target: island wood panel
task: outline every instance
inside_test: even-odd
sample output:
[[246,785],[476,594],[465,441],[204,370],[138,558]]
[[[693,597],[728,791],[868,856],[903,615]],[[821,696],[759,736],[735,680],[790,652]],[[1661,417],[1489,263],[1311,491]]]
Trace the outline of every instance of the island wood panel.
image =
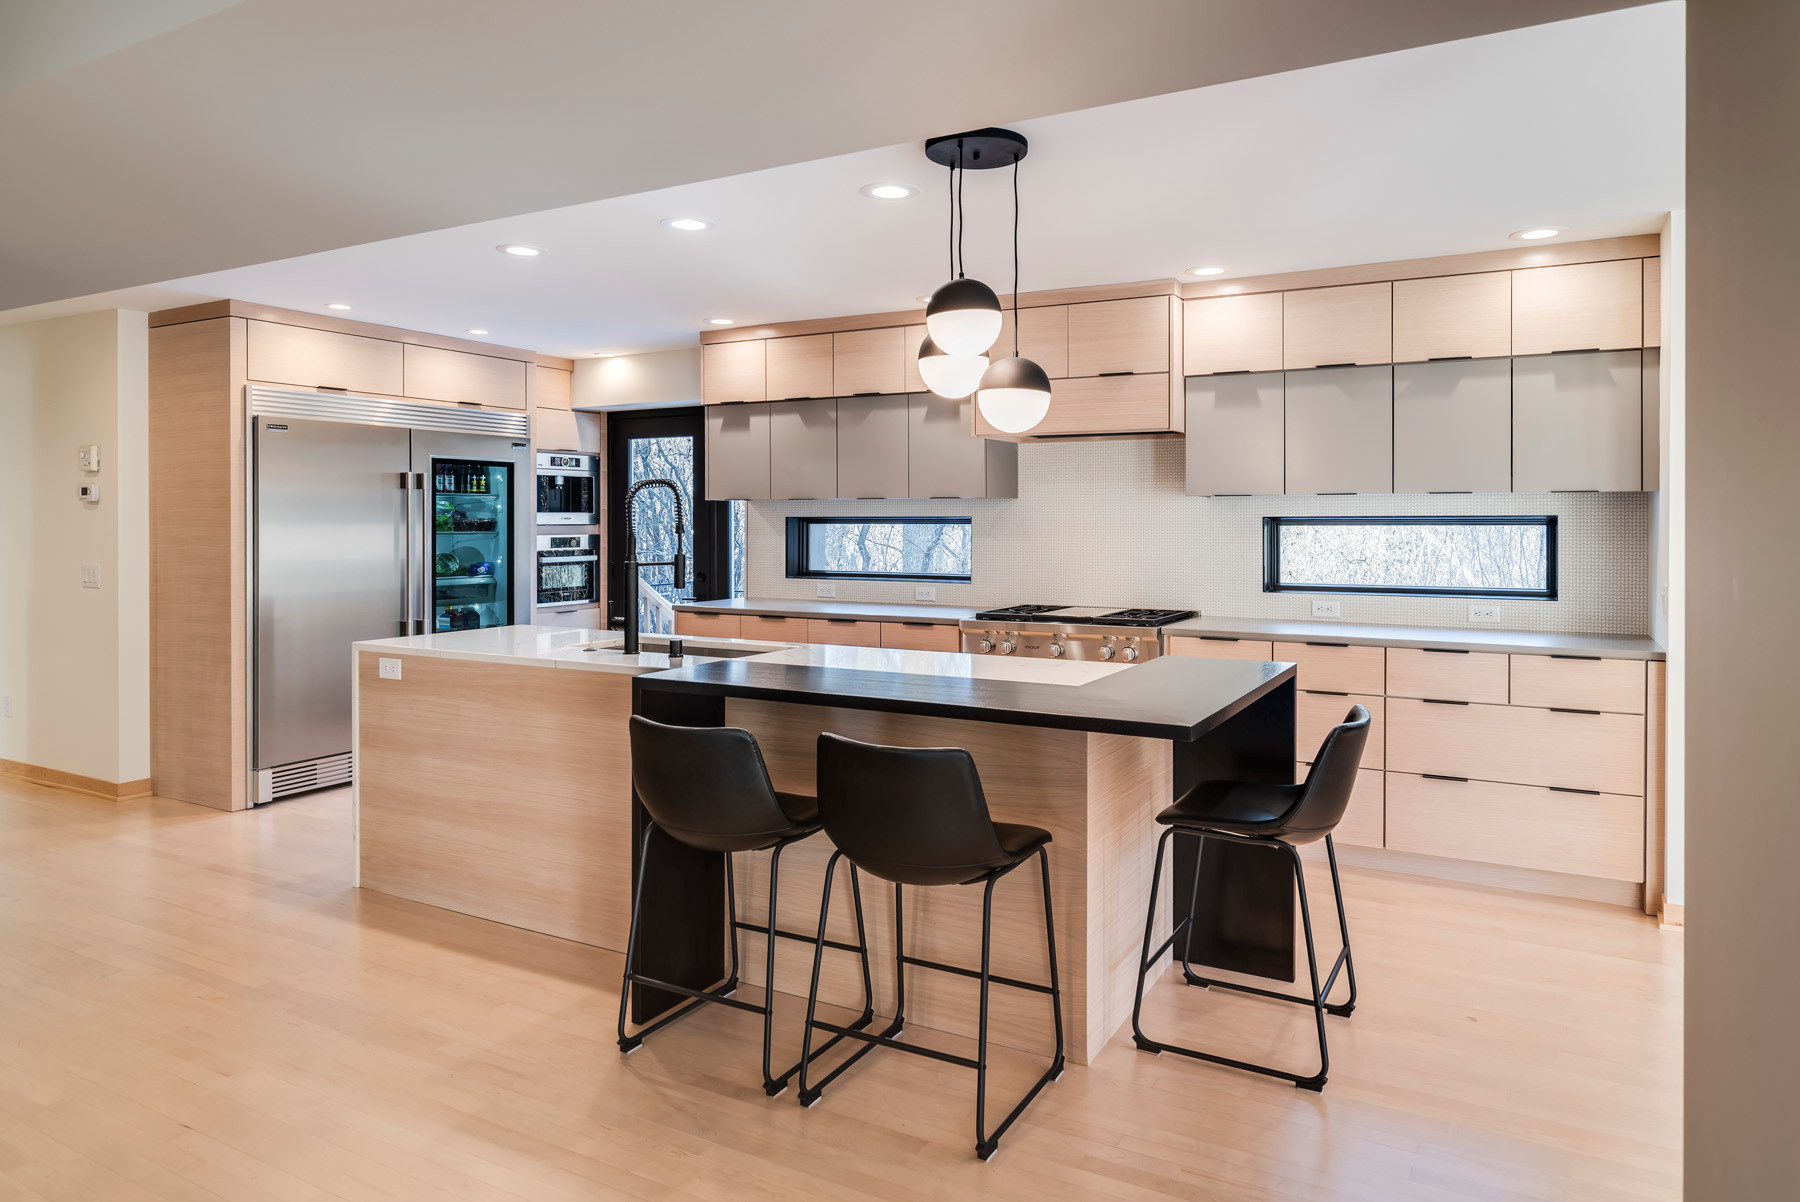
[[839,397],[867,394],[898,394],[907,390],[903,358],[904,331],[901,326],[839,333],[831,336],[832,394]]
[[1283,293],[1275,292],[1196,299],[1183,301],[1183,374],[1190,376],[1230,372],[1280,371],[1283,367]]
[[1269,661],[1273,659],[1272,644],[1269,640],[1219,638],[1200,636],[1181,636],[1171,635],[1167,642],[1168,654],[1180,656],[1258,661]]
[[674,630],[677,635],[691,637],[742,638],[740,616],[736,614],[708,613],[677,611],[674,620]]
[[702,399],[705,404],[760,402],[767,399],[765,340],[707,344],[702,346]]
[[631,708],[631,675],[403,655],[401,680],[380,679],[376,652],[357,655],[357,772],[360,884],[365,888],[604,948],[624,950],[629,917],[632,837],[628,719]]
[[1385,730],[1385,698],[1376,695],[1330,692],[1317,692],[1301,689],[1296,695],[1296,735],[1295,758],[1303,762],[1312,762],[1332,728],[1344,722],[1352,706],[1360,704],[1370,713],[1370,728],[1360,762],[1361,768],[1380,769],[1384,764]]
[[1389,647],[1386,655],[1387,691],[1388,696],[1506,704],[1509,700],[1508,654],[1501,653],[1440,651],[1428,649]]
[[[808,643],[807,618],[795,616],[760,615],[745,614],[740,617],[738,638],[798,644]],[[693,616],[689,614],[678,614],[678,623],[681,618]]]
[[[1394,771],[1643,796],[1645,765],[1644,718],[1640,715],[1568,712],[1512,705],[1460,704],[1389,698],[1387,706],[1387,766]],[[1554,837],[1554,832],[1539,832],[1539,837]]]
[[149,337],[150,679],[152,781],[160,796],[231,811],[247,807],[245,644],[245,437],[242,394],[247,368],[247,322],[241,318],[221,317],[152,329]]
[[[1384,778],[1386,774],[1379,769],[1364,767],[1356,772],[1351,795],[1343,816],[1333,833],[1334,844],[1376,848],[1383,848],[1385,824]],[[1296,762],[1296,783],[1303,783],[1312,766],[1310,762]]]
[[1565,656],[1518,655],[1511,658],[1511,701],[1518,705],[1642,714],[1645,707],[1645,661]]
[[1387,775],[1387,843],[1394,850],[1626,881],[1642,881],[1644,874],[1644,809],[1642,797],[1601,793],[1587,794],[1476,780],[1454,781],[1390,771]]
[[1385,693],[1385,649],[1380,646],[1345,645],[1320,642],[1292,642],[1274,641],[1272,647],[1274,660],[1296,663],[1296,684],[1305,689],[1381,695]]
[[890,648],[953,653],[961,651],[961,632],[959,626],[931,623],[882,622],[880,632],[880,646]]
[[[1036,362],[1052,380],[1070,375],[1069,319],[1070,307],[1064,304],[1020,309],[1017,315],[1018,332],[1017,351],[1019,356]],[[1009,308],[1003,311],[1001,332],[989,352],[990,361],[1014,355],[1014,311]]]
[[329,388],[396,396],[403,395],[403,344],[382,339],[256,320],[247,321],[247,379],[310,388]]
[[1491,272],[1396,281],[1393,285],[1393,361],[1399,363],[1445,358],[1499,358],[1511,354],[1511,272]]
[[1283,368],[1291,370],[1329,366],[1383,364],[1392,362],[1392,284],[1383,282],[1287,292],[1283,299]]
[[1512,355],[1525,356],[1572,350],[1606,350],[1635,348],[1643,345],[1643,260],[1633,258],[1602,262],[1573,264],[1519,270],[1512,273]]
[[527,373],[532,367],[520,361],[410,344],[404,347],[404,395],[413,398],[522,410],[526,408]]
[[767,399],[774,401],[833,397],[833,334],[818,334],[769,340],[765,345]]

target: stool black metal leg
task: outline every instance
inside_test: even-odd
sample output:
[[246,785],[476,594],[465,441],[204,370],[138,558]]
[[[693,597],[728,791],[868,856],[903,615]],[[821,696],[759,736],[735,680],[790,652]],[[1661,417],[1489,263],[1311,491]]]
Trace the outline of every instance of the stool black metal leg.
[[831,898],[831,889],[836,866],[842,856],[842,852],[834,851],[830,857],[825,871],[817,938],[806,1012],[801,1059],[799,1068],[800,1100],[803,1105],[810,1106],[816,1101],[820,1090],[808,1087],[808,1073],[812,1060],[812,1033],[815,1028],[819,983]]
[[1349,998],[1345,1003],[1334,1005],[1327,1002],[1326,1009],[1334,1015],[1347,1017],[1353,1012],[1357,998],[1357,987],[1341,884],[1333,837],[1328,834],[1325,841],[1330,867],[1343,951],[1344,969],[1349,983]]
[[[1164,948],[1159,946],[1153,954],[1151,949],[1163,863],[1168,844],[1174,833],[1173,828],[1166,828],[1158,841],[1151,882],[1151,887],[1132,1014],[1133,1041],[1139,1049],[1159,1054],[1163,1047],[1145,1036],[1141,1027],[1141,1011],[1147,972],[1155,959],[1159,958]],[[1169,942],[1176,936],[1172,933]]]
[[1044,897],[1047,946],[1050,971],[1051,997],[1055,1036],[1055,1052],[1052,1080],[1060,1079],[1064,1066],[1064,1041],[1063,1018],[1061,1011],[1058,958],[1054,929],[1053,906],[1048,869],[1047,850],[1041,847],[1038,852]]
[[1195,974],[1191,968],[1193,935],[1197,922],[1197,908],[1202,865],[1205,849],[1205,836],[1199,833],[1196,837],[1195,860],[1193,871],[1193,885],[1190,898],[1190,905],[1186,924],[1187,928],[1181,963],[1184,978],[1189,985],[1206,987],[1207,982]]
[[979,987],[979,1000],[976,1108],[976,1154],[984,1161],[990,1158],[996,1149],[996,1145],[985,1138],[985,1110],[986,1076],[988,1065],[988,1039],[992,898],[996,878],[990,876],[984,886]]
[[[730,996],[735,993],[740,981],[738,937],[738,925],[734,871],[735,855],[727,852],[724,857],[727,880],[726,891],[728,906],[727,930],[729,957],[726,981],[719,989],[723,996]],[[774,854],[778,857],[780,849],[778,844]]]
[[[777,1081],[771,1074],[771,1053],[775,982],[775,966],[778,924],[779,866],[783,845],[777,845],[771,853],[769,884],[769,900],[767,924],[764,985],[764,1009],[762,1061],[765,1094],[772,1097],[787,1089],[787,1076]],[[736,928],[734,911],[732,933],[735,960]],[[822,945],[816,950],[822,955]]]
[[1055,1034],[1055,1052],[1050,1066],[990,1134],[983,1136],[988,1023],[989,957],[991,938],[991,903],[994,878],[989,880],[984,898],[984,918],[981,987],[981,1019],[978,1058],[977,1133],[977,1157],[985,1161],[991,1159],[997,1150],[1000,1138],[1047,1084],[1060,1078],[1064,1069],[1064,1050],[1059,977],[1048,872],[1047,852],[1040,847],[1038,854],[1041,870],[1045,908],[1046,933],[1050,970],[1049,994],[1052,1006]]
[[628,938],[621,984],[621,994],[618,1024],[618,1043],[622,1053],[628,1054],[642,1044],[642,1036],[628,1037],[626,1033],[628,1006],[632,981],[632,971],[636,953],[642,897],[647,869],[651,837],[656,830],[655,823],[647,823],[643,832],[638,876],[634,891],[628,926]]
[[1313,1006],[1320,1050],[1320,1069],[1315,1076],[1295,1080],[1296,1086],[1319,1092],[1325,1083],[1329,1064],[1323,998],[1320,984],[1312,925],[1302,862],[1298,848],[1289,845],[1300,903],[1307,954]]

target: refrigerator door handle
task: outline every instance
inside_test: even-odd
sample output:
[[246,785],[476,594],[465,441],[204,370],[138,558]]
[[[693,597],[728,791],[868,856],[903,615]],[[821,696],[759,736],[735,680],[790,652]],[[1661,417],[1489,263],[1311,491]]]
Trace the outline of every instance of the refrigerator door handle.
[[405,523],[403,537],[404,548],[403,599],[403,634],[410,635],[415,633],[417,614],[416,577],[418,566],[415,560],[416,534],[415,497],[416,492],[414,472],[401,472],[401,486],[405,491]]

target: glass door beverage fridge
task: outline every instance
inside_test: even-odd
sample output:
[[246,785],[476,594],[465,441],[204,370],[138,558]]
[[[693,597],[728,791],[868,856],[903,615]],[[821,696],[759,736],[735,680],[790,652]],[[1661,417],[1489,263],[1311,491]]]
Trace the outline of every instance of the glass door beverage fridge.
[[512,625],[513,564],[512,491],[515,482],[512,463],[475,460],[432,458],[432,580],[429,629],[438,632]]

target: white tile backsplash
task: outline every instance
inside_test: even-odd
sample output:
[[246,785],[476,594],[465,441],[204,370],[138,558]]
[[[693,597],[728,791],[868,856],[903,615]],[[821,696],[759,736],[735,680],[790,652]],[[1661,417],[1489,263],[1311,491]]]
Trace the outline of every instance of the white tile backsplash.
[[[749,503],[749,596],[760,599],[814,598],[814,581],[785,577],[785,519],[789,516],[874,516],[883,514],[970,516],[974,523],[974,579],[967,585],[937,584],[937,604],[985,606],[1028,602],[1185,607],[1211,615],[1312,620],[1312,595],[1262,592],[1262,517],[1269,515],[1490,514],[1553,514],[1559,517],[1559,601],[1500,600],[1500,627],[1528,631],[1648,635],[1651,495],[1645,494],[1368,495],[1345,497],[1199,498],[1184,495],[1184,446],[1179,438],[1024,444],[1019,450],[1019,499],[968,501],[794,501]],[[1466,599],[1372,597],[1343,594],[1341,619],[1348,622],[1470,627]],[[913,582],[839,580],[840,600],[914,603]]]

